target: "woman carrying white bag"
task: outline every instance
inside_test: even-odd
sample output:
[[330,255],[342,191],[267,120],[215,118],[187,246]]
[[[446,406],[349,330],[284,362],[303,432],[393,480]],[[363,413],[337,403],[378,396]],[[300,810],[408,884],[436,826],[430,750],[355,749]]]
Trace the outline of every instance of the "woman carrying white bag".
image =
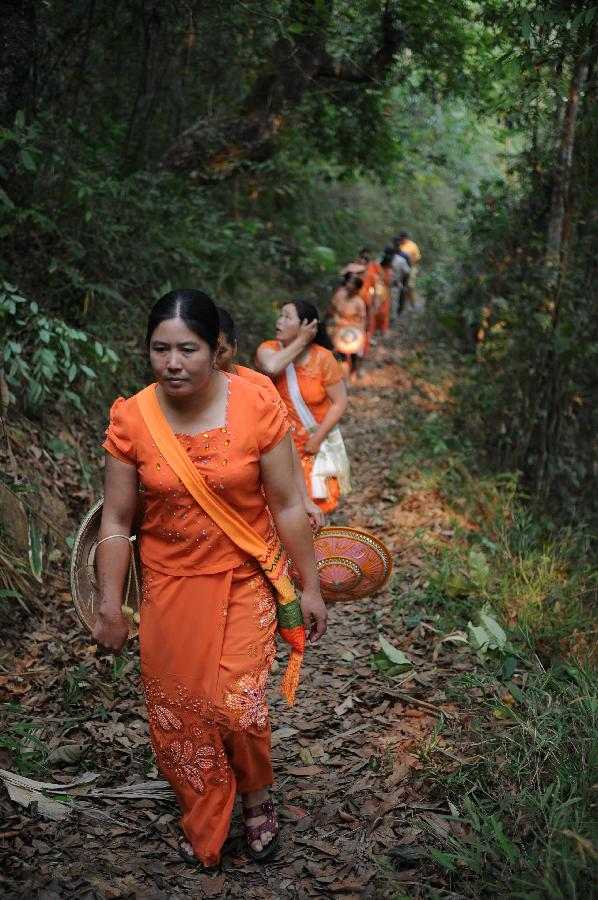
[[287,406],[293,429],[293,436],[302,464],[309,494],[326,514],[338,506],[340,496],[348,494],[351,488],[349,462],[338,424],[347,406],[347,395],[342,370],[331,351],[331,342],[323,326],[319,321],[316,308],[308,301],[298,300],[284,304],[276,324],[276,340],[263,342],[257,349],[256,363],[259,370],[272,378],[279,393]]

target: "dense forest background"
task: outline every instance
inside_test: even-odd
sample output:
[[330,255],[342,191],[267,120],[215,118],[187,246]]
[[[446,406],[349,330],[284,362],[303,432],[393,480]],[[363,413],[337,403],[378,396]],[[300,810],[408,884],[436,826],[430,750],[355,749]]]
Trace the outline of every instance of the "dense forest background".
[[133,355],[147,305],[168,285],[199,284],[235,309],[246,354],[272,319],[272,303],[297,290],[325,301],[340,265],[364,242],[378,248],[404,223],[424,245],[428,306],[466,355],[472,378],[459,401],[464,428],[474,428],[497,467],[520,472],[525,489],[566,516],[586,516],[596,494],[596,405],[590,402],[597,372],[596,261],[596,7],[582,2],[342,2],[299,0],[255,4],[207,2],[21,2],[1,4],[5,22],[0,116],[3,157],[0,202],[4,291],[1,301],[4,393],[34,412],[50,398],[66,407],[114,389],[115,353],[121,360],[118,380]]
[[[45,613],[35,593],[67,568],[64,538],[99,485],[99,435],[114,396],[134,392],[147,374],[142,339],[148,308],[170,286],[200,286],[235,315],[244,360],[271,331],[278,306],[293,295],[309,297],[324,311],[341,267],[365,244],[380,252],[401,227],[408,227],[424,254],[418,285],[427,309],[397,332],[397,348],[411,347],[413,371],[428,378],[443,401],[411,421],[411,430],[396,434],[398,467],[421,452],[417,465],[445,496],[464,496],[480,518],[479,530],[459,537],[444,557],[432,554],[421,608],[456,629],[484,602],[492,603],[514,644],[493,644],[492,677],[510,685],[507,704],[521,705],[522,742],[498,738],[487,764],[502,774],[479,776],[480,809],[471,807],[472,834],[486,835],[476,856],[471,842],[432,858],[469,897],[498,896],[507,869],[512,897],[582,897],[596,849],[591,842],[590,772],[596,749],[595,685],[583,672],[595,659],[596,572],[592,545],[598,509],[598,232],[597,5],[576,0],[233,0],[0,0],[0,241],[0,398],[2,429],[0,496],[0,618],[6,623]],[[26,774],[39,774],[10,730],[4,743]],[[509,680],[516,666],[523,666],[528,706]],[[508,842],[499,824],[504,810],[513,831]],[[469,795],[471,784],[454,778],[453,789]],[[473,887],[460,883],[466,856]],[[424,776],[446,787],[432,766]],[[534,895],[536,872],[547,879]],[[398,599],[414,594],[411,580]],[[491,869],[493,881],[474,881]]]

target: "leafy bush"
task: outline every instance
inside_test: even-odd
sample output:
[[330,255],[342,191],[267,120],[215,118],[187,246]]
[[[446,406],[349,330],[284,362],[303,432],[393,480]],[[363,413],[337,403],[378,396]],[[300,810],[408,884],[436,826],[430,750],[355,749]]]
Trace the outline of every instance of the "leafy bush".
[[0,322],[5,338],[2,354],[0,376],[4,380],[6,395],[4,399],[11,403],[20,402],[30,412],[38,412],[46,399],[51,398],[60,406],[83,409],[82,400],[95,386],[115,370],[119,358],[114,351],[83,331],[70,327],[63,320],[43,315],[36,301],[29,301],[19,294],[15,286],[4,281],[0,296]]

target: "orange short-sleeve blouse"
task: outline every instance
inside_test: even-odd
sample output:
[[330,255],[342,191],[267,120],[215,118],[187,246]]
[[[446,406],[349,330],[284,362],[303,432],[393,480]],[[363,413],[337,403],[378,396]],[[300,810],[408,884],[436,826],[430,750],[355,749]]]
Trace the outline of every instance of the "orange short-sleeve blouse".
[[[326,388],[342,381],[344,372],[332,352],[317,344],[312,344],[310,356],[306,363],[295,368],[300,391],[303,398],[318,423],[323,420],[330,406],[330,401]],[[287,383],[286,375],[284,371],[274,378],[274,384],[289,412],[289,418],[293,427],[293,437],[300,454],[308,436],[293,405]],[[260,347],[279,351],[282,346],[277,340],[263,342]]]
[[[136,466],[145,501],[145,510],[139,534],[140,554],[144,564],[157,571],[173,575],[210,574],[234,568],[248,559],[247,554],[236,546],[201,509],[155,446],[139,410],[136,395],[126,399],[118,398],[112,406],[104,448],[120,461]],[[230,503],[262,537],[267,538],[271,526],[261,481],[260,456],[274,448],[290,428],[280,404],[271,392],[238,376],[226,374],[229,381],[226,418],[223,424],[195,435],[177,434],[179,440],[212,489]]]

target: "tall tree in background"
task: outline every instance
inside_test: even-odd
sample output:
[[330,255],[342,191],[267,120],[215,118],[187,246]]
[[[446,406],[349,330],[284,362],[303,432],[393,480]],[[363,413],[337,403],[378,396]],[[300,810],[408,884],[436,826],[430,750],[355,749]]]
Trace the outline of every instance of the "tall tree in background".
[[396,54],[402,43],[403,26],[397,10],[387,1],[381,9],[373,30],[377,43],[356,59],[334,60],[327,46],[334,21],[334,3],[330,0],[292,0],[277,21],[279,33],[258,77],[234,114],[222,119],[202,118],[183,133],[167,153],[166,161],[178,171],[199,170],[203,179],[220,178],[235,171],[241,162],[260,161],[272,155],[276,136],[288,116],[298,109],[306,93],[320,79],[337,80],[360,85],[382,84],[392,69]]
[[[487,6],[486,19],[498,36],[497,46],[508,47],[497,61],[505,76],[498,83],[497,105],[503,108],[524,150],[512,163],[511,182],[499,188],[490,205],[476,216],[472,254],[465,268],[465,283],[460,298],[467,321],[478,321],[478,361],[472,385],[472,412],[487,437],[489,451],[502,467],[521,471],[526,487],[545,504],[552,500],[575,514],[581,496],[592,497],[596,474],[596,407],[591,398],[598,388],[598,328],[595,260],[598,252],[598,224],[595,213],[598,170],[595,150],[598,125],[596,112],[598,9],[582,2],[566,3],[554,0],[548,4],[527,0],[516,4]],[[518,31],[513,32],[513,11],[517,13]]]

